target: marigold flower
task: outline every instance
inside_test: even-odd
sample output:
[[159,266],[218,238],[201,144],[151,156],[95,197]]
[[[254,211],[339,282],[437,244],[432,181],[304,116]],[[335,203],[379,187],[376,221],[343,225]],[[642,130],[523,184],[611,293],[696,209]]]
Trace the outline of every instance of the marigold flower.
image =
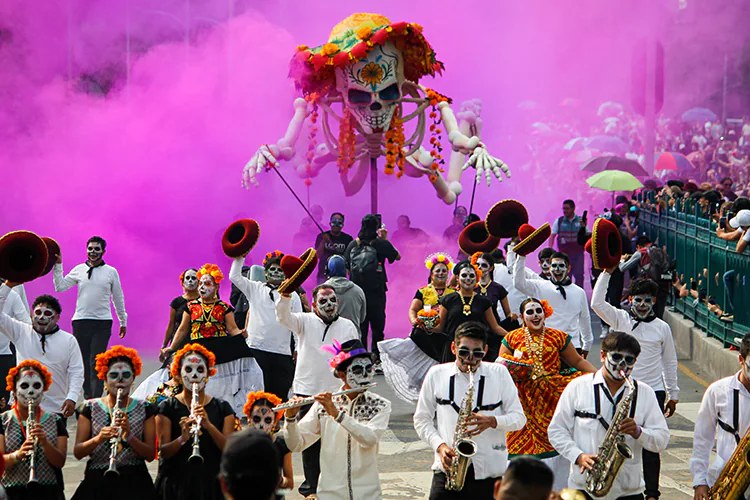
[[322,47],[321,52],[321,54],[325,56],[330,56],[337,53],[340,50],[338,46],[334,43],[327,43]]

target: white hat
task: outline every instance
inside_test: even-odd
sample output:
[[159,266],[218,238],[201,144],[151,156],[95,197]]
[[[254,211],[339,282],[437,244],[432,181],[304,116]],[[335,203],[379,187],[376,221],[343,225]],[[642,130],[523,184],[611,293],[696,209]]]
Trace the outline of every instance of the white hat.
[[732,228],[737,229],[741,227],[745,227],[750,226],[750,210],[744,209],[738,212],[735,217],[730,220],[729,224]]

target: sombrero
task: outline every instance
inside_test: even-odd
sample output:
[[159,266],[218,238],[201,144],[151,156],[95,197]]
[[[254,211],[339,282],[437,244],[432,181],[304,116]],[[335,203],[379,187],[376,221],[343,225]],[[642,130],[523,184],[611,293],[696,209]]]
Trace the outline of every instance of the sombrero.
[[521,240],[513,249],[515,253],[521,256],[527,256],[538,248],[548,240],[551,234],[551,228],[549,223],[545,223],[537,229],[528,224],[523,224],[518,231],[518,235]]
[[289,255],[285,255],[281,260],[280,265],[285,274],[286,278],[278,288],[278,293],[290,293],[295,291],[310,277],[317,267],[318,263],[318,258],[315,249],[309,248],[299,257]]
[[28,231],[13,231],[0,238],[0,277],[13,282],[22,283],[32,281],[41,275],[48,261],[48,252],[46,243],[36,234]]
[[294,79],[296,87],[306,95],[332,88],[335,84],[335,69],[360,61],[377,45],[383,45],[390,40],[403,51],[404,63],[404,76],[407,80],[417,83],[421,77],[428,75],[433,76],[443,70],[443,64],[436,59],[436,54],[423,35],[421,26],[414,23],[401,22],[393,23],[385,16],[369,13],[357,13],[348,17],[336,25],[331,32],[327,43],[313,48],[300,45],[290,64],[290,77]]
[[46,265],[40,276],[47,275],[53,268],[56,263],[57,259],[57,255],[59,255],[61,250],[59,245],[54,239],[47,237],[41,237],[46,246],[48,255]]
[[225,254],[232,258],[243,256],[250,252],[259,240],[260,229],[258,223],[252,219],[239,219],[228,226],[222,237],[222,248]]
[[622,255],[622,245],[620,232],[614,224],[607,219],[599,218],[594,223],[591,237],[585,246],[585,250],[591,254],[594,268],[597,269],[605,269],[619,265]]
[[480,220],[469,224],[463,229],[458,238],[458,243],[461,250],[467,255],[471,255],[477,252],[492,252],[500,245],[500,238],[489,234],[484,221]]
[[486,230],[493,236],[500,238],[512,238],[517,235],[520,227],[524,224],[528,223],[528,214],[523,204],[515,200],[507,199],[497,203],[489,210],[485,219]]

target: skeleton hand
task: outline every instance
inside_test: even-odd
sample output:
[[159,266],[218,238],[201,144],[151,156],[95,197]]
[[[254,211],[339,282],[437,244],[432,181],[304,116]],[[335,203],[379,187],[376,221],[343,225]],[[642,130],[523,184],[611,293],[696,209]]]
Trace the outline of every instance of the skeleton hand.
[[481,181],[482,175],[484,173],[488,187],[491,185],[491,173],[499,180],[497,181],[502,181],[502,172],[510,179],[510,171],[503,161],[490,155],[487,151],[485,146],[480,142],[474,150],[469,158],[463,166],[462,171],[472,167],[476,168],[476,178],[477,182]]
[[242,186],[247,189],[253,186],[258,186],[256,175],[260,173],[265,169],[279,166],[277,159],[280,153],[279,147],[275,145],[262,145],[245,166],[243,170]]

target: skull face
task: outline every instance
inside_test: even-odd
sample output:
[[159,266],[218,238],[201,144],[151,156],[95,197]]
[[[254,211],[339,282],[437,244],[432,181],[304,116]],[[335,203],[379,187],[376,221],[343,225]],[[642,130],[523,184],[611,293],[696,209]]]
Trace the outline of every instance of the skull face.
[[252,427],[269,434],[273,431],[276,417],[274,413],[270,407],[259,404],[253,407],[249,419],[249,423]]
[[284,272],[280,265],[274,263],[269,266],[265,271],[266,279],[269,284],[276,285],[281,284],[285,278]]
[[636,356],[628,352],[612,351],[603,356],[603,363],[605,368],[613,379],[618,380],[624,380],[623,373],[627,376],[630,376],[636,361]]
[[185,271],[183,282],[183,286],[185,290],[192,291],[196,290],[198,287],[198,283],[197,272],[192,269]]
[[100,243],[96,242],[90,242],[87,246],[87,254],[88,258],[91,263],[95,263],[99,261],[102,257],[104,253],[104,248]]
[[339,303],[335,291],[331,289],[323,289],[317,292],[314,304],[315,311],[322,320],[330,322],[338,316]]
[[44,383],[39,373],[32,369],[26,369],[17,378],[15,386],[15,397],[23,406],[28,406],[29,402],[32,402],[37,405],[41,401],[44,390]]
[[205,386],[207,382],[208,372],[208,366],[203,356],[190,351],[183,359],[180,368],[180,374],[183,384],[192,389],[193,384],[197,384],[197,389],[202,390]]
[[357,388],[372,384],[374,375],[373,368],[373,363],[369,357],[358,357],[352,360],[351,364],[347,367],[345,377],[347,383],[350,388]]
[[529,330],[538,331],[544,328],[545,320],[545,315],[544,310],[541,304],[535,301],[530,301],[524,306],[523,313],[523,319],[524,323]]
[[476,288],[477,280],[477,276],[475,271],[473,267],[468,266],[461,269],[459,274],[458,279],[460,287],[465,290],[473,290]]
[[444,285],[448,279],[449,273],[448,267],[442,263],[438,263],[433,266],[432,271],[432,283],[435,284]]
[[550,266],[550,273],[551,281],[556,284],[561,283],[567,278],[569,269],[568,265],[564,259],[559,258],[551,259]]
[[402,52],[395,47],[392,42],[388,42],[383,45],[376,45],[368,54],[366,58],[344,68],[336,69],[336,88],[343,98],[344,104],[351,112],[365,134],[371,134],[375,132],[387,131],[397,105],[403,95],[401,89],[404,81],[403,58]]
[[201,277],[200,281],[199,292],[201,299],[208,300],[213,298],[216,292],[216,283],[212,277],[208,274],[206,274]]
[[134,382],[134,373],[130,364],[124,361],[119,361],[112,364],[109,368],[107,372],[106,382],[108,391],[112,394],[117,394],[118,389],[122,389],[124,394],[128,394]]
[[41,334],[47,333],[53,330],[56,326],[59,319],[59,314],[42,302],[36,306],[32,314],[32,324],[35,331]]
[[640,319],[644,319],[650,316],[652,313],[655,302],[655,298],[650,295],[636,295],[631,298],[631,310],[636,317]]

